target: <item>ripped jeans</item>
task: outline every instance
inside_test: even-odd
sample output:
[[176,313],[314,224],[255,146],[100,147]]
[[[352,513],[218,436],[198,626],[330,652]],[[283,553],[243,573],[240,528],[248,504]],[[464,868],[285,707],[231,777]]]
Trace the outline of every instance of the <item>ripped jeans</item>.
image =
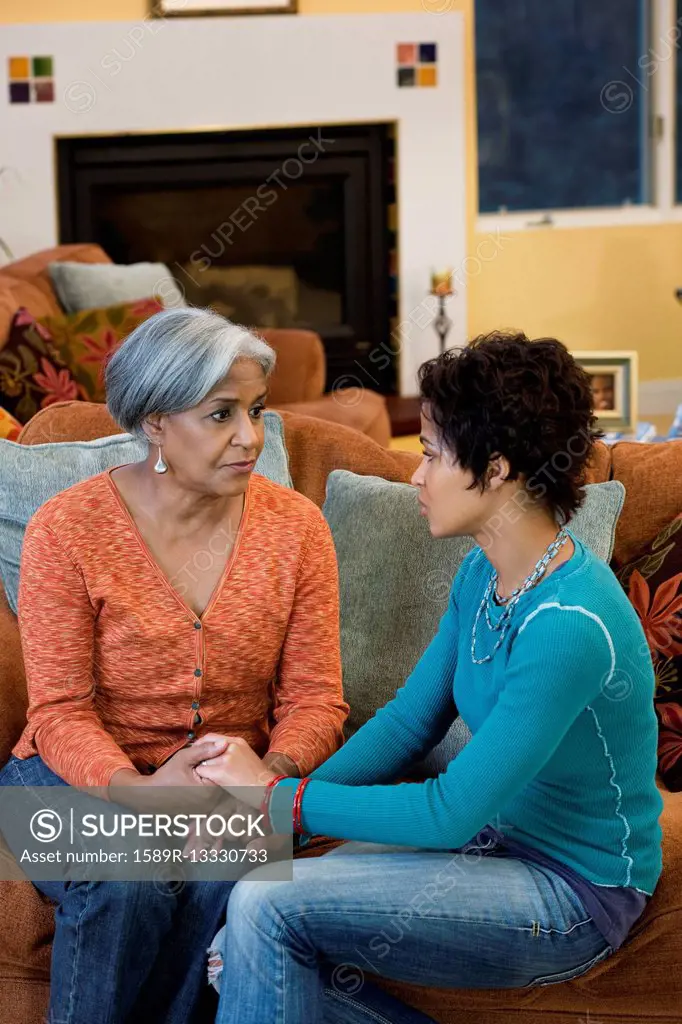
[[294,882],[256,881],[258,869],[237,883],[229,898],[226,926],[221,935],[223,966],[217,1024],[405,1024],[426,1024],[432,1019],[389,995],[371,982],[374,975],[426,986],[454,988],[530,988],[576,978],[613,952],[569,885],[551,870],[488,850],[432,851],[350,842],[321,857],[294,861]]

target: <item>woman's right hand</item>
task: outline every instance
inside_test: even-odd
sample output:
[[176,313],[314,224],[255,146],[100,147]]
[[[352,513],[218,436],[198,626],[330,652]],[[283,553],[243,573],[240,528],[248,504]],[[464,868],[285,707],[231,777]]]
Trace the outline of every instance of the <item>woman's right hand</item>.
[[[177,751],[151,775],[143,775],[131,769],[122,769],[116,772],[110,782],[110,787],[119,791],[109,797],[115,801],[137,807],[143,803],[148,806],[153,804],[154,809],[164,810],[166,806],[191,803],[192,807],[211,808],[223,795],[222,788],[200,778],[194,769],[203,760],[218,756],[226,749],[228,742],[226,738],[214,736],[210,739],[199,739],[192,744]],[[165,796],[159,791],[170,790]],[[141,796],[147,791],[143,802]]]

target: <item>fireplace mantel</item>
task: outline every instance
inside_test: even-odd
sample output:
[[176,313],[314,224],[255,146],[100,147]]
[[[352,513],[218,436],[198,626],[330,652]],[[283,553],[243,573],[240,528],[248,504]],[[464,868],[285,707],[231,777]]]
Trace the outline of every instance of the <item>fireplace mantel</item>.
[[[439,352],[427,292],[432,268],[466,267],[464,57],[464,35],[462,15],[456,12],[439,17],[427,14],[360,15],[150,20],[138,23],[70,23],[4,26],[0,45],[0,61],[16,55],[52,55],[54,59],[55,103],[8,104],[6,95],[0,103],[0,130],[3,141],[3,164],[11,168],[0,191],[0,231],[18,257],[52,245],[58,240],[55,158],[56,138],[65,136],[202,130],[365,123],[397,124],[397,172],[399,328],[393,335],[399,352],[399,389],[403,396],[416,393],[416,371],[421,362]],[[437,87],[397,87],[396,47],[406,41],[438,44]],[[449,311],[455,323],[447,342],[462,345],[466,336],[466,274],[462,271]],[[363,367],[358,367],[358,382],[373,387]]]

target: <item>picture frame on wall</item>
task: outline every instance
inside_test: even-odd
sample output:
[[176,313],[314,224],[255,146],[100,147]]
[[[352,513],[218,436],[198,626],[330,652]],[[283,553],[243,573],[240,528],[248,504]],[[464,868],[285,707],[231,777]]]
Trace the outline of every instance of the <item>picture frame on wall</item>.
[[634,351],[593,351],[571,353],[576,360],[591,377],[595,416],[598,418],[600,428],[608,433],[616,431],[621,432],[635,431],[637,425],[638,353]]
[[154,17],[181,17],[216,16],[262,14],[297,14],[298,0],[150,0],[151,6],[151,12]]

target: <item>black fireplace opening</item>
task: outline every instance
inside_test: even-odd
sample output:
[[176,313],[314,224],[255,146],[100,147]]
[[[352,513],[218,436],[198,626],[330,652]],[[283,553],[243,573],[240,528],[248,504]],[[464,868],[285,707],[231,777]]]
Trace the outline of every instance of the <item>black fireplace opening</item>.
[[396,314],[395,237],[389,212],[395,206],[394,163],[394,127],[391,123],[240,131],[222,131],[65,138],[57,139],[58,197],[61,242],[98,242],[116,263],[161,262],[169,267],[189,304],[213,308],[239,323],[257,327],[307,328],[319,332],[327,355],[327,389],[342,377],[390,395],[396,391],[396,368],[391,345],[391,324]]

